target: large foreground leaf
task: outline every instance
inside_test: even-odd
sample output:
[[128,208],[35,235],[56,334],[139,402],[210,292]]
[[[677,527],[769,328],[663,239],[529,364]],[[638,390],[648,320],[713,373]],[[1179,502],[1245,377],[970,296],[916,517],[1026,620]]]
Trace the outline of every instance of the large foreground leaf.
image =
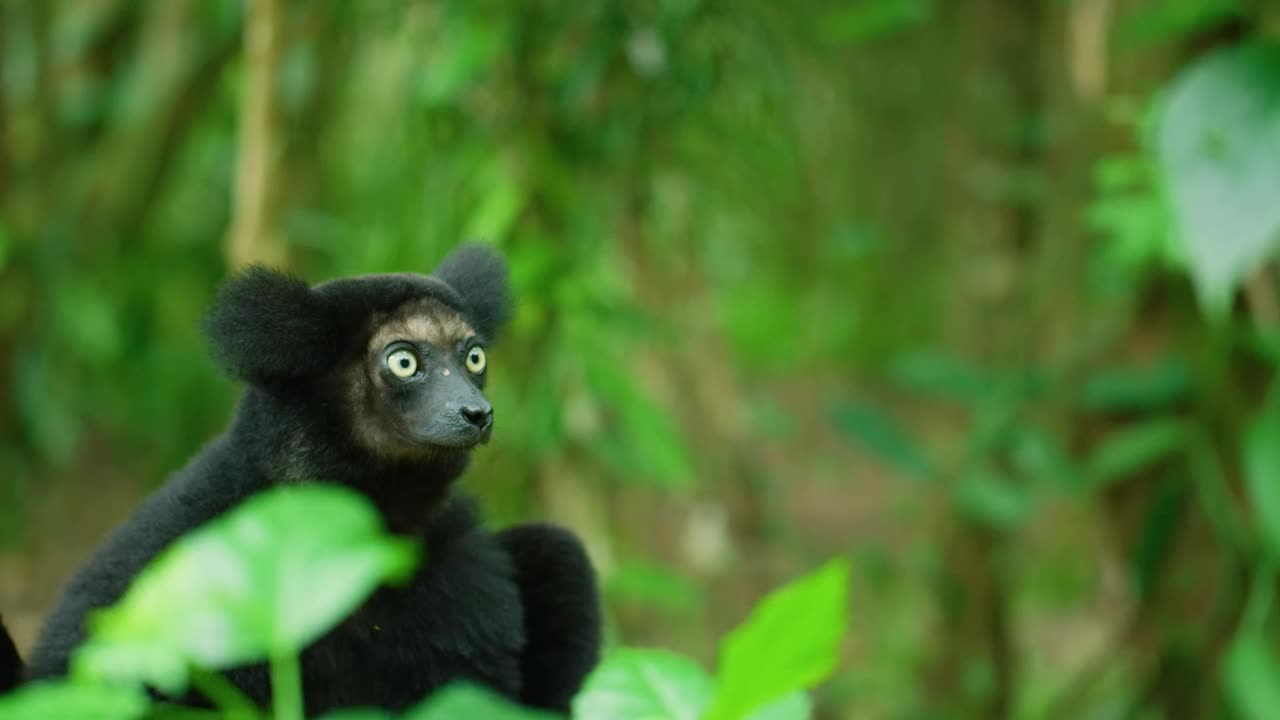
[[615,720],[697,720],[714,692],[714,681],[704,669],[691,660],[663,650],[623,649],[611,653],[589,677],[582,691],[574,700],[574,717],[580,720],[592,720],[608,718]]
[[186,688],[186,668],[192,664],[213,669],[254,661],[272,655],[296,653],[350,612],[384,581],[407,577],[416,563],[416,546],[385,534],[377,511],[358,494],[334,485],[289,486],[260,494],[233,511],[180,539],[137,578],[120,603],[93,616],[90,640],[77,655],[75,670],[88,676],[147,682],[173,694]]
[[849,569],[847,561],[838,558],[819,570],[776,591],[763,600],[744,624],[731,631],[721,646],[718,689],[708,717],[717,720],[736,720],[795,691],[812,687],[829,675],[838,664],[840,644],[846,630]]
[[472,685],[459,683],[446,688],[403,716],[400,720],[555,720],[556,716],[516,705],[484,689]]
[[[574,702],[574,720],[697,720],[704,716],[715,691],[715,682],[705,670],[693,661],[665,650],[651,649],[621,649],[610,654],[592,674]],[[784,696],[745,716],[745,720],[807,720],[811,715],[811,702],[804,692],[796,692]]]
[[61,681],[29,684],[0,697],[0,720],[131,720],[141,717],[148,707],[148,699],[140,689],[93,685],[79,685]]

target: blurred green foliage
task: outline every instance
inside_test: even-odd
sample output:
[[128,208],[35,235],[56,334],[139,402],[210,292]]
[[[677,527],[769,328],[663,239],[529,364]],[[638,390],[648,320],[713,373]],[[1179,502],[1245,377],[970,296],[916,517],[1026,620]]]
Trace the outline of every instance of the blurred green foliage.
[[[302,720],[304,708],[298,657],[304,648],[339,622],[384,582],[399,583],[414,569],[419,547],[382,529],[374,506],[357,493],[334,486],[294,486],[265,491],[174,543],[144,569],[117,604],[94,611],[86,641],[74,652],[71,679],[31,683],[0,699],[0,719],[81,717],[120,720],[191,717],[193,713],[159,703],[149,709],[144,689],[150,687],[179,698],[193,685],[217,710],[194,715],[250,720],[269,716],[277,720]],[[593,673],[574,703],[574,717],[583,720],[650,720],[654,718],[792,720],[809,717],[810,705],[805,691],[828,677],[836,667],[847,614],[848,564],[839,559],[771,594],[725,641],[718,685],[696,663],[668,652],[614,649]],[[536,720],[548,714],[517,708],[483,691],[454,686],[400,716],[404,720],[441,720],[463,716]],[[258,708],[229,683],[210,672],[270,659],[273,707]],[[340,711],[325,718],[387,718],[386,712]]]
[[278,64],[261,69],[243,40],[255,6],[235,0],[0,0],[0,501],[3,540],[42,563],[52,543],[76,544],[40,504],[108,491],[126,477],[150,487],[223,427],[237,392],[207,357],[198,320],[229,261],[237,166],[255,69],[277,80],[271,222],[289,267],[311,280],[358,273],[428,269],[463,237],[498,244],[511,259],[519,313],[492,359],[499,430],[467,479],[500,521],[538,513],[570,523],[587,538],[610,600],[612,632],[626,643],[670,646],[709,666],[723,634],[761,591],[835,553],[850,556],[850,637],[842,670],[814,698],[819,717],[1256,718],[1278,715],[1273,592],[1277,527],[1275,377],[1280,355],[1277,13],[1270,3],[1235,0],[1099,0],[953,3],[922,0],[591,0],[569,6],[545,1],[281,0]]

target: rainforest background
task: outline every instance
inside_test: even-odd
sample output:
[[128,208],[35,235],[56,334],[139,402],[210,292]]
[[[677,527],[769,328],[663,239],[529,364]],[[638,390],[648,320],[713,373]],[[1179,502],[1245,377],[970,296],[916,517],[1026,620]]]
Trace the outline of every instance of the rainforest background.
[[499,523],[537,516],[568,524],[585,538],[601,572],[617,642],[673,649],[712,664],[717,641],[766,591],[834,556],[850,560],[848,629],[837,674],[815,693],[817,718],[1256,718],[1280,716],[1280,663],[1274,603],[1280,536],[1280,284],[1280,11],[1262,0],[423,0],[0,0],[0,607],[25,650],[66,573],[151,489],[226,425],[238,391],[210,361],[198,322],[219,280],[247,262],[278,264],[315,281],[347,274],[428,269],[462,238],[492,241],[510,257],[520,311],[490,360],[498,429],[466,480]]

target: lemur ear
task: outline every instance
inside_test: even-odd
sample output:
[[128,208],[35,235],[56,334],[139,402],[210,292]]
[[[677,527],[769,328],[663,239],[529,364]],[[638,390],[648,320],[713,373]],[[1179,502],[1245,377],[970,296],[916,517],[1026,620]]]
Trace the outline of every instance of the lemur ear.
[[219,290],[205,319],[205,329],[215,356],[231,375],[249,382],[259,383],[271,380],[297,378],[322,372],[336,363],[335,334],[329,313],[304,281],[284,273],[259,266],[253,266],[225,282]]
[[500,254],[489,246],[476,244],[466,244],[457,248],[444,259],[433,275],[448,284],[464,301],[468,315],[476,330],[489,339],[494,339],[511,314],[511,301],[508,278],[509,274],[506,262]]

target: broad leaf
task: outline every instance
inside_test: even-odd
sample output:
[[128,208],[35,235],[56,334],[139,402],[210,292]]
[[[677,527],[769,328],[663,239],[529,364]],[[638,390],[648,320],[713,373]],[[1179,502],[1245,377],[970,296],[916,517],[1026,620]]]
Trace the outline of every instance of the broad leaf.
[[963,477],[953,491],[953,501],[962,515],[993,529],[1008,531],[1020,526],[1034,508],[1030,489],[1019,485],[1014,481],[988,470],[978,470]]
[[583,689],[574,700],[573,716],[579,720],[697,720],[714,693],[714,682],[706,671],[691,660],[663,650],[623,649],[609,654],[587,679]]
[[321,717],[320,720],[392,720],[392,716],[385,711],[374,709],[361,708],[359,709],[346,709],[327,714]]
[[990,398],[992,383],[991,378],[982,369],[951,355],[929,350],[922,350],[905,354],[895,364],[893,370],[894,380],[906,389],[933,398],[956,401],[967,404],[979,404]]
[[864,449],[912,479],[923,479],[931,474],[930,460],[926,452],[911,434],[897,422],[893,416],[882,409],[869,404],[849,404],[834,408],[833,419],[837,428]]
[[1241,720],[1271,720],[1280,716],[1280,663],[1262,635],[1255,631],[1245,630],[1239,634],[1230,649],[1223,667],[1225,694]]
[[141,689],[54,681],[28,684],[10,693],[0,696],[0,720],[36,719],[45,720],[130,720],[141,717],[148,707],[148,698]]
[[719,686],[708,718],[715,720],[736,720],[797,690],[810,688],[826,678],[837,666],[847,623],[847,597],[850,568],[846,560],[836,559],[815,572],[772,593],[759,604],[745,623],[731,631],[722,644],[718,677]]
[[784,696],[780,699],[762,707],[748,716],[748,720],[807,720],[812,717],[812,702],[808,694],[802,691],[798,691]]
[[1175,219],[1202,303],[1211,314],[1220,314],[1227,309],[1232,294],[1244,277],[1274,252],[1280,242],[1280,96],[1280,44],[1235,46],[1215,53],[1191,66],[1176,79],[1168,94],[1158,122],[1157,155]]
[[381,582],[408,577],[417,560],[413,544],[384,534],[377,511],[357,493],[329,484],[282,487],[253,497],[235,510],[180,539],[137,578],[120,603],[92,616],[90,641],[77,654],[75,670],[92,676],[144,681],[175,694],[186,686],[186,667],[191,664],[214,669],[261,659],[269,654],[296,653],[357,607]]
[[1062,444],[1062,439],[1052,432],[1032,424],[1023,424],[1013,429],[1009,442],[1009,447],[1012,475],[1020,478],[1033,490],[1049,485],[1060,487],[1074,487],[1079,484],[1082,471],[1073,457]]
[[403,716],[399,720],[555,720],[555,716],[544,712],[522,707],[500,697],[487,690],[472,685],[459,683],[445,688]]
[[1086,461],[1087,483],[1090,489],[1099,489],[1169,457],[1183,448],[1187,440],[1187,430],[1184,422],[1176,418],[1157,418],[1112,434],[1090,453]]
[[1125,411],[1140,412],[1149,412],[1155,409],[1166,408],[1186,398],[1193,388],[1193,377],[1186,363],[1179,358],[1170,357],[1143,367],[1129,367],[1109,369],[1097,372],[1090,376],[1083,389],[1081,404],[1088,409],[1109,412]]

